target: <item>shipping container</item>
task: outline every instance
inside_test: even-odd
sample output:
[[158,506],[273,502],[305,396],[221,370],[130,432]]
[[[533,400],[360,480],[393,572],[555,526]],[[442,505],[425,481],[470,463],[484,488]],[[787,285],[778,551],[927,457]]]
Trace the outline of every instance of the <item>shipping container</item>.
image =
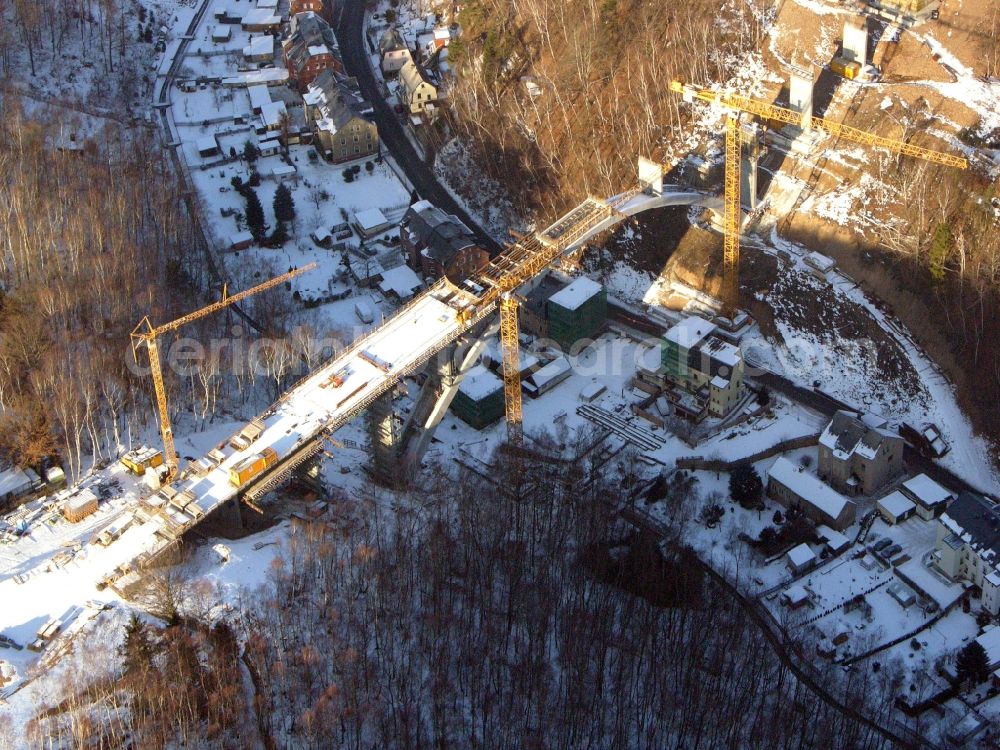
[[857,62],[847,60],[841,57],[836,57],[830,62],[830,67],[833,72],[848,79],[853,80],[859,77],[861,70],[861,65]]
[[128,470],[137,475],[143,475],[147,468],[157,468],[163,464],[163,458],[162,451],[145,446],[128,452],[121,457],[120,461]]
[[250,480],[259,475],[278,462],[278,456],[272,448],[265,448],[259,453],[245,459],[230,468],[229,473],[230,483],[234,486],[239,487],[244,485]]

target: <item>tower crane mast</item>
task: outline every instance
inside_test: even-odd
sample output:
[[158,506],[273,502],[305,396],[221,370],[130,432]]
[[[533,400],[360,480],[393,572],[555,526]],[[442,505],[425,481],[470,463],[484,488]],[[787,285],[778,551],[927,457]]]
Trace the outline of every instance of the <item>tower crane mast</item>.
[[723,286],[723,305],[732,312],[738,304],[738,272],[740,248],[739,240],[741,224],[741,146],[738,125],[739,115],[745,113],[771,121],[819,130],[847,141],[955,168],[966,169],[969,163],[962,157],[940,152],[895,139],[888,138],[824,118],[809,115],[746,96],[706,88],[675,80],[669,85],[672,91],[679,94],[688,102],[701,101],[722,106],[728,111],[725,135],[725,163],[723,231],[724,235]]
[[231,296],[224,285],[221,299],[168,323],[154,327],[148,316],[144,317],[130,334],[133,355],[138,362],[138,349],[144,345],[147,349],[157,405],[163,443],[164,457],[168,482],[176,474],[179,463],[174,443],[167,396],[164,383],[158,341],[158,337],[165,333],[176,330],[189,323],[209,315],[258,293],[275,287],[291,279],[316,268],[317,263],[310,263]]

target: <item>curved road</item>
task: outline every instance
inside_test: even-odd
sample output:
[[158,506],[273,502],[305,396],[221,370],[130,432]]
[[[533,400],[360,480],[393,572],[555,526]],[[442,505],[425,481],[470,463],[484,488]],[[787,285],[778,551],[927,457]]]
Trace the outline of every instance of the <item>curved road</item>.
[[363,96],[372,106],[381,141],[385,144],[420,196],[446,211],[459,217],[474,233],[481,244],[494,256],[503,250],[502,245],[490,236],[465,210],[440,183],[433,170],[418,153],[407,137],[396,114],[387,103],[370,65],[364,31],[365,4],[363,0],[347,0],[342,10],[336,32],[343,62],[348,73],[357,78]]

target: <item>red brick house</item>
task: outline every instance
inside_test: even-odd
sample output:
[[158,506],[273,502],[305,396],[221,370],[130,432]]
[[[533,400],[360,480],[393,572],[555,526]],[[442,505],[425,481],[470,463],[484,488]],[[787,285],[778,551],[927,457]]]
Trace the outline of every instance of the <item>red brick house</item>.
[[319,74],[327,70],[342,73],[344,69],[335,37],[329,25],[312,10],[292,17],[289,37],[282,42],[285,63],[290,78],[296,85],[303,93]]
[[473,234],[457,217],[449,215],[427,201],[419,201],[409,208],[400,225],[400,238],[409,266],[426,277],[439,278],[445,276],[454,283],[459,283],[482,269],[489,261],[488,251],[478,245]]

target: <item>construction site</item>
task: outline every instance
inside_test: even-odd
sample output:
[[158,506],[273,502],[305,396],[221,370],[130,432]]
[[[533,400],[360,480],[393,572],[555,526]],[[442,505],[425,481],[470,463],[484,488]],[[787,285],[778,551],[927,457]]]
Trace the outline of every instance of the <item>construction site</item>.
[[[691,111],[703,141],[696,150],[665,163],[639,155],[634,184],[613,196],[591,196],[541,229],[517,236],[462,282],[440,277],[377,321],[363,304],[370,329],[339,349],[260,412],[220,433],[183,437],[204,450],[185,459],[179,454],[164,375],[165,349],[182,328],[268,290],[290,288],[325,269],[313,261],[238,292],[223,286],[219,300],[166,323],[144,317],[131,333],[132,355],[149,368],[161,442],[124,451],[118,464],[74,487],[49,492],[36,481],[7,520],[8,574],[0,585],[25,610],[0,628],[8,639],[33,631],[29,648],[51,666],[110,601],[133,599],[154,571],[176,564],[183,544],[203,545],[208,520],[225,516],[236,537],[258,531],[249,517],[279,524],[261,544],[273,545],[290,513],[333,513],[332,498],[369,486],[398,503],[434,467],[489,476],[498,462],[521,458],[591,467],[592,472],[637,465],[644,481],[690,472],[704,510],[691,518],[690,547],[721,572],[741,543],[762,549],[768,524],[759,511],[734,504],[722,475],[750,466],[763,475],[769,503],[806,510],[816,533],[745,563],[752,572],[736,582],[782,633],[786,620],[805,633],[823,626],[821,658],[849,665],[923,635],[943,616],[949,621],[980,602],[934,566],[935,526],[945,506],[909,520],[908,499],[883,502],[907,477],[917,473],[952,498],[995,496],[1000,485],[935,365],[896,320],[882,312],[822,248],[795,241],[807,231],[797,216],[830,204],[828,182],[847,189],[853,167],[882,159],[930,165],[920,176],[932,181],[937,169],[997,171],[990,149],[970,147],[930,129],[855,127],[866,108],[888,109],[873,91],[879,81],[923,80],[908,30],[941,20],[937,0],[881,0],[858,12],[822,12],[821,36],[835,33],[841,44],[821,69],[797,57],[810,40],[774,40],[771,52],[784,62],[784,80],[767,82],[767,94],[723,85],[674,80],[663,84]],[[634,232],[643,214],[666,209],[683,211],[719,260],[687,266],[680,253],[648,284],[641,273],[591,272],[610,235]],[[837,435],[834,460],[822,452],[831,429],[852,418],[865,448],[899,450],[896,474],[876,487],[832,489],[816,461],[853,460]],[[796,350],[794,331],[778,317],[811,316],[801,298],[825,310],[819,319],[825,329],[853,328],[857,310],[868,317],[864,352],[843,343]],[[875,612],[886,612],[884,629],[836,614],[851,597],[871,595],[883,584],[892,595],[876,600]],[[873,369],[890,372],[911,391],[868,388]],[[18,656],[19,674],[1,694],[10,701],[27,681],[26,660]],[[53,557],[31,529],[47,527],[62,548]],[[670,508],[650,500],[647,524],[661,523]],[[969,701],[965,708],[985,723],[995,709]],[[947,637],[929,647],[947,656],[958,645]],[[952,705],[941,713],[957,724],[963,709]],[[782,613],[801,606],[818,609],[791,619]],[[908,738],[913,729],[902,721],[890,730]],[[951,59],[926,43],[935,64]],[[227,546],[221,565],[239,559]],[[781,284],[797,287],[781,300]]]

